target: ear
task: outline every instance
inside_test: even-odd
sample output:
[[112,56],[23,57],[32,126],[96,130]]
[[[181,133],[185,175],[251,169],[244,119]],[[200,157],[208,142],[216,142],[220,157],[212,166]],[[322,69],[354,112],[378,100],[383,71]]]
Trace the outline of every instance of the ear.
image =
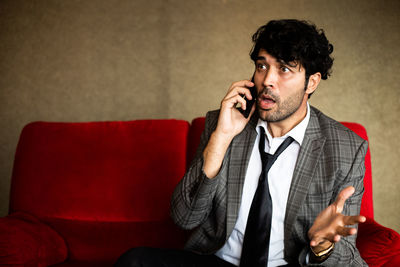
[[313,93],[317,88],[321,80],[321,74],[318,72],[309,76],[308,85],[307,83],[306,93],[309,95]]

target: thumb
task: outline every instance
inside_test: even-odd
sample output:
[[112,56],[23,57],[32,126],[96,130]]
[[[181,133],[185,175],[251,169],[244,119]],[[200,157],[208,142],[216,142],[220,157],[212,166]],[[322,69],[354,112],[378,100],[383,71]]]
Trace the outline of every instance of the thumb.
[[348,186],[350,187],[347,187],[340,192],[335,202],[335,204],[337,208],[337,212],[340,213],[342,212],[345,202],[355,191],[354,187],[352,186]]

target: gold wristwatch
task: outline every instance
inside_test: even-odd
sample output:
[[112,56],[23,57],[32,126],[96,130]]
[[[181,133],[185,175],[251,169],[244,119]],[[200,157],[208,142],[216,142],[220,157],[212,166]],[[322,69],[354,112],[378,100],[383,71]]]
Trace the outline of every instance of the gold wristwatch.
[[312,252],[310,257],[312,262],[321,263],[324,261],[333,253],[334,247],[335,246],[333,242],[329,247],[317,253],[315,253],[311,246],[310,248]]

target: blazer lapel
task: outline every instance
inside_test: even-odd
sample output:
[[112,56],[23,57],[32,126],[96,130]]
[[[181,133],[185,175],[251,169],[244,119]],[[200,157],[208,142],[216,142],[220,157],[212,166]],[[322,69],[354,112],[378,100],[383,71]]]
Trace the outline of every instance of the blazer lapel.
[[296,219],[297,214],[305,199],[309,189],[310,184],[314,176],[316,165],[320,157],[326,139],[321,134],[320,128],[317,117],[312,107],[310,112],[310,120],[306,130],[302,145],[301,145],[292,180],[288,198],[285,217],[284,233],[285,259],[290,253],[294,244],[291,240],[291,236],[292,228]]
[[227,187],[227,220],[226,239],[229,237],[236,223],[240,206],[244,181],[249,161],[258,131],[255,130],[258,120],[257,114],[253,115],[243,131],[232,140],[231,148],[229,158],[228,178]]

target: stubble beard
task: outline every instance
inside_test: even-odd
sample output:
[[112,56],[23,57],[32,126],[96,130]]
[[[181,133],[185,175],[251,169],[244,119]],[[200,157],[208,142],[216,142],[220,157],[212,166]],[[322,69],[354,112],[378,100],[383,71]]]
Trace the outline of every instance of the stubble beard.
[[261,109],[258,105],[258,101],[256,101],[257,109],[259,114],[259,118],[264,121],[269,122],[279,122],[284,120],[288,118],[294,114],[300,107],[303,101],[305,93],[305,89],[303,90],[299,90],[299,92],[293,95],[282,101],[280,97],[274,94],[272,90],[266,87],[258,94],[258,98],[264,94],[271,96],[275,100],[275,105],[274,109]]

